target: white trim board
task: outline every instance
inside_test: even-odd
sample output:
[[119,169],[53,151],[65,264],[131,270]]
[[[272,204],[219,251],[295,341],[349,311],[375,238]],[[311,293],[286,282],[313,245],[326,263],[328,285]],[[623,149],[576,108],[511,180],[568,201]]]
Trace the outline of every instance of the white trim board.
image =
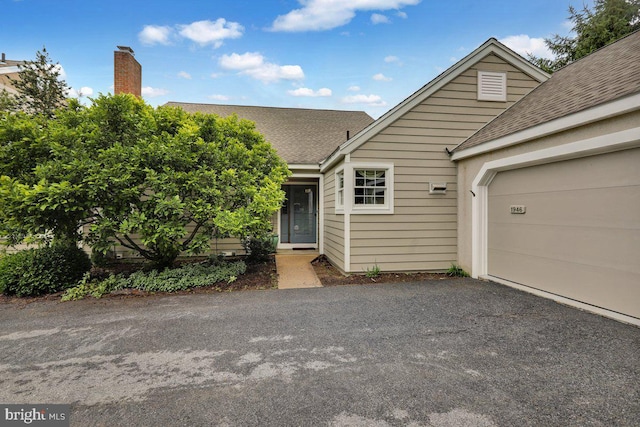
[[280,241],[281,235],[281,212],[278,211],[277,216],[278,238],[278,243],[277,248],[281,249],[310,248],[317,248],[320,254],[324,253],[324,174],[306,173],[294,173],[287,182],[282,185],[302,185],[309,184],[309,182],[300,181],[296,181],[296,179],[317,179],[318,181],[311,184],[318,186],[317,187],[317,196],[318,200],[317,210],[318,220],[317,218],[316,244],[295,244],[283,243]]

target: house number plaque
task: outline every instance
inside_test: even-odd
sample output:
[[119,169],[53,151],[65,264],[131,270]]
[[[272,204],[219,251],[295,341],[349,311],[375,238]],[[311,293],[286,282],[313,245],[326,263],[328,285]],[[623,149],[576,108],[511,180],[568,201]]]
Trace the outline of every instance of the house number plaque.
[[511,205],[510,208],[510,213],[513,214],[525,214],[526,212],[526,206],[522,205]]

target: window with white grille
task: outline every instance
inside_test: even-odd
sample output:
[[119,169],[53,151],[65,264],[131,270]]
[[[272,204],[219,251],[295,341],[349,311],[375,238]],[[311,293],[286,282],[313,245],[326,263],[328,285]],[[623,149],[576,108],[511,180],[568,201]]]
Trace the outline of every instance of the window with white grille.
[[489,72],[483,71],[478,71],[478,100],[485,101],[501,101],[503,102],[507,100],[507,89],[506,82],[507,78],[506,73]]

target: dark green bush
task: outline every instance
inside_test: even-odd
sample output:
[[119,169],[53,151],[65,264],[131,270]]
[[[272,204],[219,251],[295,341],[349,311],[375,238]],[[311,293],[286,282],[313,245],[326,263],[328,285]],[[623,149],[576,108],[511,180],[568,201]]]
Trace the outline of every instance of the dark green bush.
[[112,250],[106,253],[103,253],[99,251],[93,251],[90,257],[92,264],[97,267],[105,267],[109,265],[115,261],[115,254]]
[[36,249],[32,249],[7,255],[0,260],[0,288],[6,295],[15,295],[20,297],[33,296],[54,293],[75,285],[91,267],[91,261],[85,252],[75,246],[54,245]]
[[244,240],[243,242],[243,246],[247,255],[247,262],[254,263],[263,262],[267,260],[270,254],[276,253],[277,241],[277,236],[273,235],[268,235],[261,238],[252,237]]

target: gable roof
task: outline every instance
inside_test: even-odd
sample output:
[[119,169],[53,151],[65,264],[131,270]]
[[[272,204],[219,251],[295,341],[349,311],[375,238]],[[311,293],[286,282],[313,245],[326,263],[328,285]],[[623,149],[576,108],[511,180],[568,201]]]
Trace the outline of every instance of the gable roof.
[[290,164],[312,164],[317,165],[347,139],[347,132],[354,134],[360,131],[372,122],[373,118],[361,111],[324,110],[268,107],[186,103],[178,102],[168,102],[166,106],[179,107],[188,112],[212,113],[222,117],[226,117],[235,114],[242,118],[250,120],[256,123],[256,129],[264,135],[267,141],[271,143],[281,157]]
[[539,82],[547,81],[549,75],[529,62],[494,38],[491,38],[464,58],[431,81],[393,108],[352,138],[344,143],[328,158],[321,163],[321,170],[325,170],[347,155],[354,151],[372,137],[380,132],[421,103],[444,86],[459,76],[465,71],[492,53],[499,57]]
[[[555,72],[550,79],[539,86],[463,142],[454,149],[454,160],[464,157],[463,150],[476,149],[466,153],[473,155],[483,151],[483,143],[504,139],[504,146],[525,141],[543,135],[543,128],[538,132],[529,132],[530,136],[520,133],[527,130],[580,112],[598,107],[640,92],[640,31],[625,37]],[[620,104],[618,108],[603,108],[595,114],[585,116],[584,121],[559,121],[557,126],[547,126],[546,134],[607,117],[609,115],[640,108],[640,103],[632,101]]]

